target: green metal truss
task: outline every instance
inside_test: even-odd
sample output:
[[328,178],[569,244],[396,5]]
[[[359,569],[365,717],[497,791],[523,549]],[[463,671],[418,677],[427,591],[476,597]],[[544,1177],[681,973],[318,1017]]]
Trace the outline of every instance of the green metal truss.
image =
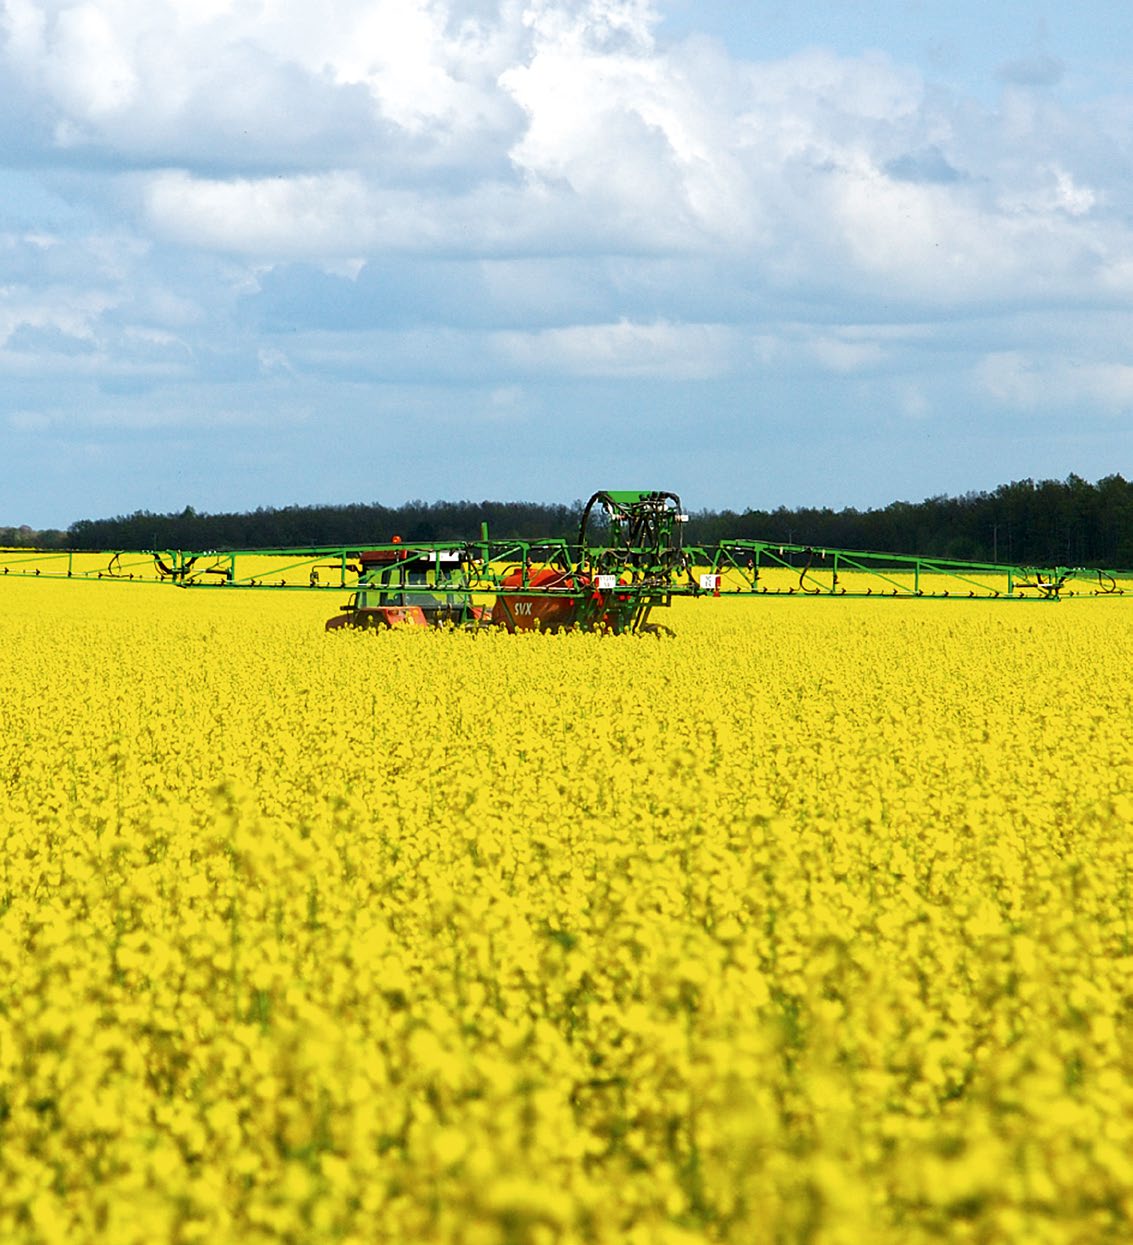
[[421,602],[458,624],[481,616],[472,603],[502,599],[505,622],[512,602],[546,599],[571,603],[571,626],[633,632],[647,625],[652,608],[668,606],[675,597],[788,596],[819,598],[906,598],[1055,601],[1067,595],[1115,596],[1133,590],[1129,573],[1056,566],[1039,568],[744,539],[695,546],[682,542],[685,517],[675,493],[615,490],[596,493],[585,506],[577,539],[505,540],[490,538],[485,523],[478,540],[405,542],[240,550],[106,551],[100,555],[76,551],[0,550],[0,575],[164,583],[189,588],[356,592],[354,604],[406,605]]

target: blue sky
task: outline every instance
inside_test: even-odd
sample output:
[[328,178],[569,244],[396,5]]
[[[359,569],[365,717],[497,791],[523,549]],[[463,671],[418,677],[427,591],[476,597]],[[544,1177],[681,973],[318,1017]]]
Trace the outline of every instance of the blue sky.
[[689,507],[873,506],[1029,478],[1129,474],[1133,404],[1133,11],[1107,3],[694,3],[690,0],[286,0],[0,0],[0,524],[47,526],[139,509],[240,509],[296,503],[487,497],[569,501],[609,486],[678,490]]

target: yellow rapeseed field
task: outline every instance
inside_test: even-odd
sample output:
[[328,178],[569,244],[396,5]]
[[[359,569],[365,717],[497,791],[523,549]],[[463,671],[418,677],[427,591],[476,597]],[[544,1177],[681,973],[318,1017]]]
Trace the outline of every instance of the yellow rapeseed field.
[[0,582],[0,1240],[7,1242],[456,1242],[472,1245],[771,1243],[1124,1242],[1133,1237],[1133,955],[1129,908],[1133,837],[1133,602],[1121,599],[1046,604],[764,599],[681,602],[668,616],[677,638],[425,633],[322,633],[336,596],[183,591],[149,585],[15,581]]

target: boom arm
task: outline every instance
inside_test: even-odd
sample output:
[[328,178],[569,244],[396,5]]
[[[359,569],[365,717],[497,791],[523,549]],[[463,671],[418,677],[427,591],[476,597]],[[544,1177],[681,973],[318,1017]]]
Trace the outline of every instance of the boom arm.
[[494,614],[522,629],[522,620],[541,618],[554,625],[627,631],[644,627],[652,607],[668,605],[673,597],[707,595],[1055,600],[1067,595],[1118,596],[1133,590],[1133,573],[1053,567],[1033,568],[981,562],[839,549],[757,540],[729,540],[698,547],[683,543],[684,514],[677,494],[660,491],[599,491],[585,503],[575,543],[556,538],[534,541],[489,539],[485,525],[478,541],[436,541],[250,550],[58,551],[0,550],[0,576],[169,583],[186,588],[309,590],[374,589],[380,602],[408,591],[420,600],[443,599],[445,620],[486,617],[488,597],[504,603]]

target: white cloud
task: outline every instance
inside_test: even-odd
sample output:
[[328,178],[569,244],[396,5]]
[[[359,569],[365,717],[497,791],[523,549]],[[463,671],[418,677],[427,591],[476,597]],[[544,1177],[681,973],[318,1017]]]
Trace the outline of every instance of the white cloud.
[[1003,406],[1030,411],[1049,409],[1063,410],[1069,419],[1084,407],[1091,410],[1098,409],[1112,413],[1128,413],[1133,407],[1133,365],[1109,360],[1057,359],[1053,360],[1034,356],[1022,351],[1004,351],[987,354],[981,361],[976,370],[977,384]]
[[[11,284],[0,287],[0,374],[12,377],[45,379],[48,392],[66,377],[94,379],[129,378],[139,382],[184,378],[199,367],[190,335],[200,318],[192,308],[158,288],[148,287],[130,271],[117,274],[116,279],[64,284]],[[77,249],[82,256],[101,252],[100,239],[86,239]],[[73,268],[74,258],[64,260]]]
[[1039,165],[1024,184],[1006,187],[999,197],[999,203],[1006,212],[1015,215],[1033,215],[1043,217],[1062,214],[1071,217],[1085,217],[1099,202],[1099,195],[1089,185],[1081,184],[1065,169],[1056,164]]
[[94,342],[97,336],[96,327],[100,315],[117,303],[115,296],[91,290],[84,291],[62,288],[35,289],[30,287],[8,286],[0,288],[0,346],[5,345],[19,329],[48,330],[79,342]]
[[447,0],[331,0],[315,7],[290,4],[185,3],[178,0],[2,0],[4,56],[20,80],[52,113],[57,142],[179,157],[226,159],[298,158],[316,163],[342,146],[344,129],[360,157],[384,147],[383,125],[431,143],[510,123],[514,113],[494,84],[524,34],[516,6],[505,3],[492,21],[477,20]]
[[257,353],[258,361],[260,369],[264,374],[281,373],[288,375],[295,375],[295,370],[290,360],[284,351],[274,347],[261,347]]
[[[144,207],[150,225],[162,236],[198,247],[254,254],[356,254],[360,245],[369,249],[381,222],[373,220],[367,186],[357,174],[351,172],[285,177],[228,180],[195,178],[177,170],[154,175],[144,186]],[[363,237],[358,236],[359,227],[366,229]]]
[[929,399],[921,385],[910,382],[898,383],[895,389],[897,409],[904,418],[912,422],[921,422],[926,420],[931,412],[931,405]]
[[136,100],[140,84],[132,63],[131,49],[123,45],[121,33],[105,9],[94,3],[85,3],[63,9],[55,19],[52,43],[43,60],[44,77],[48,88],[71,116],[80,116],[94,122],[124,111]]
[[814,340],[811,346],[814,357],[825,370],[841,373],[852,373],[876,367],[885,361],[886,354],[880,345],[874,342],[848,340],[840,335],[823,335]]
[[727,372],[741,344],[734,330],[715,325],[621,323],[578,326],[532,333],[505,332],[492,335],[493,346],[510,365],[526,372],[547,372],[588,377],[710,378]]
[[[760,410],[823,407],[834,390],[857,395],[880,426],[940,421],[958,393],[992,410],[1127,409],[1133,398],[1119,314],[1133,293],[1129,98],[1087,101],[1059,85],[1056,59],[1007,63],[996,103],[961,98],[883,52],[844,56],[819,46],[765,61],[744,61],[707,37],[666,43],[658,35],[659,0],[331,0],[320,6],[260,0],[0,0],[0,145],[19,154],[0,166],[0,369],[20,379],[0,413],[55,409],[40,397],[71,382],[68,399],[81,407],[95,390],[150,386],[154,409],[173,410],[178,386],[200,385],[202,424],[226,385],[281,389],[343,385],[362,402],[377,386],[438,384],[454,406],[521,420],[527,433],[553,405],[546,391],[659,379],[673,403],[694,383],[737,405],[725,443]],[[853,419],[849,399],[828,422]]]
[[1133,256],[1126,188],[1110,157],[1125,146],[1122,111],[1069,113],[1054,100],[1011,88],[998,115],[927,89],[918,74],[877,52],[851,58],[814,48],[777,61],[745,64],[705,39],[660,48],[653,35],[658,9],[646,0],[505,0],[493,5],[447,0],[333,0],[325,8],[168,0],[2,0],[5,58],[58,143],[154,169],[122,178],[140,185],[141,224],[158,240],[263,260],[290,258],[342,265],[385,253],[730,255],[745,260],[755,279],[784,290],[817,285],[881,301],[941,307],[1100,290]]
[[521,385],[510,384],[493,387],[487,395],[487,400],[481,406],[483,417],[493,423],[510,424],[518,424],[524,420],[529,404],[529,398]]
[[622,37],[607,47],[613,4],[593,5],[573,22],[540,20],[531,58],[501,75],[500,83],[515,99],[528,119],[522,138],[509,150],[512,161],[528,177],[567,189],[600,230],[630,227],[655,244],[684,249],[717,240],[735,243],[750,233],[753,201],[747,176],[727,132],[733,119],[716,114],[697,77],[698,64],[656,55],[638,4],[618,32]]

